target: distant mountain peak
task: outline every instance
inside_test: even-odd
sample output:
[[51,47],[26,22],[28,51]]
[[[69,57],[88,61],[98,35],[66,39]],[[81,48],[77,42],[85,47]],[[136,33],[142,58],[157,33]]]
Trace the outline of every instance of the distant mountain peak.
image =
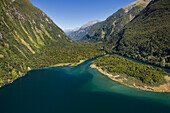
[[87,23],[82,26],[81,27],[81,28],[85,28],[93,25],[101,21],[95,20],[93,21],[91,21]]
[[81,28],[79,27],[77,27],[73,29],[66,29],[62,31],[64,31],[66,35],[68,35],[73,32],[77,31]]
[[95,20],[93,21],[91,21],[85,24],[79,28],[75,29],[77,30],[73,30],[70,32],[66,32],[65,30],[65,32],[72,40],[77,41],[79,40],[87,34],[90,30],[93,25],[101,21]]
[[124,9],[126,13],[130,11],[133,7],[141,5],[145,6],[149,5],[147,4],[152,0],[137,0],[137,1],[130,4],[122,8]]
[[80,29],[80,27],[77,27],[73,29],[65,29],[62,31],[67,32],[72,31],[76,31]]
[[138,0],[120,9],[110,16],[104,21],[97,23],[92,26],[90,30],[81,40],[82,41],[95,42],[106,41],[111,37],[116,34],[128,23],[134,19],[136,15],[137,15],[146,7],[150,0]]
[[64,31],[68,36],[71,32],[75,32],[78,31],[81,27],[82,29],[93,25],[101,21],[95,20],[93,21],[91,21],[85,24],[80,27],[77,27],[73,29],[65,29]]

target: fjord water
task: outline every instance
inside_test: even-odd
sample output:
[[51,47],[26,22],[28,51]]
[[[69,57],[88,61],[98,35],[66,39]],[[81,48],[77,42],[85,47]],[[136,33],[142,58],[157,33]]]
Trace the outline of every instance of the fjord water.
[[75,67],[60,67],[46,68],[38,70],[33,70],[29,72],[26,76],[17,80],[13,83],[0,88],[0,113],[169,113],[170,109],[170,93],[160,93],[148,92],[124,86],[107,78],[95,69],[92,69],[88,66],[95,60],[93,59],[85,62]]

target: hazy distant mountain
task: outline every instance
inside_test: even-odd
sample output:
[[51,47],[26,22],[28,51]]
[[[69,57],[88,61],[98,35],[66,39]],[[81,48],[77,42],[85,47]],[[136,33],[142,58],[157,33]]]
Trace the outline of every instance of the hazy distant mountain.
[[79,30],[81,28],[79,27],[78,27],[74,29],[68,29],[64,30],[64,31],[67,36],[71,33]]
[[81,29],[91,26],[99,22],[98,20],[93,20],[95,21],[91,21],[87,23],[82,26],[81,25]]
[[82,26],[77,30],[73,31],[68,35],[72,40],[77,41],[85,36],[90,30],[92,25],[93,25],[99,22],[100,21],[94,20],[96,21],[91,21],[87,23]]
[[147,6],[150,1],[151,0],[138,0],[140,1],[133,2],[133,3],[128,5],[124,7],[119,9],[119,10],[109,17],[104,21],[93,25],[91,29],[88,33],[82,40],[85,41],[92,42],[107,41],[110,37],[111,36],[116,34],[128,23],[137,15],[138,15],[140,11],[141,11]]

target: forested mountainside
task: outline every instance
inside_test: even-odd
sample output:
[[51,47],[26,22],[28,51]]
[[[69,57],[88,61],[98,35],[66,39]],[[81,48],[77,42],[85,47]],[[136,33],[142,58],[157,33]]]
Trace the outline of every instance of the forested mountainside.
[[84,37],[90,30],[92,26],[93,25],[99,22],[100,21],[94,20],[96,21],[92,21],[87,23],[82,26],[76,31],[71,32],[68,36],[73,40],[76,41],[78,41]]
[[88,34],[81,39],[81,41],[96,42],[104,41],[104,42],[108,40],[108,39],[112,37],[116,34],[121,30],[122,30],[124,26],[132,20],[133,20],[135,16],[139,14],[139,12],[143,10],[148,4],[151,1],[149,0],[140,0],[138,1],[137,1],[120,9],[112,15],[105,20],[106,21],[100,22],[98,23],[93,25]]
[[111,38],[110,42],[108,43],[114,52],[139,60],[156,65],[163,67],[170,68],[170,17],[170,1],[168,0],[153,0],[145,9],[128,24],[127,24],[125,28],[115,36]]
[[98,50],[98,46],[94,45],[81,45],[74,42],[68,37],[64,33],[60,28],[56,26],[50,18],[43,12],[39,9],[33,6],[29,0],[0,0],[0,58],[0,86],[4,85],[11,82],[20,77],[25,75],[28,70],[33,69],[41,68],[59,63],[64,62],[77,62],[82,59],[86,59],[95,57],[104,53],[104,52]]

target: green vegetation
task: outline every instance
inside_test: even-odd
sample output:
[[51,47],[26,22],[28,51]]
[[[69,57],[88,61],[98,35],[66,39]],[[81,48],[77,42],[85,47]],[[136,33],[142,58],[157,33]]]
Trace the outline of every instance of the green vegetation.
[[80,44],[75,43],[71,44],[64,44],[64,47],[63,44],[60,44],[56,46],[52,46],[43,48],[40,53],[37,54],[31,59],[33,63],[32,66],[33,68],[37,68],[37,67],[41,68],[53,65],[59,63],[75,63],[81,61],[79,60],[83,60],[92,59],[93,58],[104,54],[104,51],[99,51],[100,49],[100,47],[96,45],[92,44]]
[[140,81],[142,81],[142,83],[149,85],[158,85],[164,82],[164,75],[167,73],[162,70],[163,69],[158,68],[154,68],[151,66],[147,66],[143,64],[139,63],[136,62],[122,57],[118,55],[112,55],[102,58],[98,58],[95,62],[95,64],[103,70],[114,75],[118,75],[125,76],[128,78],[130,77],[134,78],[133,81],[136,79]]
[[137,1],[125,7],[120,9],[115,13],[106,19],[105,21],[101,22],[98,23],[92,26],[92,27],[86,36],[82,38],[82,41],[95,42],[104,42],[108,41],[111,37],[115,36],[119,31],[123,29],[124,26],[132,20],[133,20],[134,17],[139,14],[139,12],[143,10],[149,2],[143,1]]
[[[170,22],[170,1],[166,0],[154,0],[139,14],[140,11],[145,7],[146,3],[139,1],[129,9],[129,6],[123,8],[118,11],[107,19],[106,21],[95,24],[89,33],[84,39],[93,42],[103,42],[96,44],[83,44],[74,42],[68,37],[64,33],[59,27],[55,25],[49,17],[39,9],[32,5],[29,0],[1,0],[0,3],[0,70],[0,86],[7,84],[26,74],[28,70],[41,68],[53,65],[59,63],[73,63],[82,60],[90,59],[104,54],[104,51],[100,51],[102,43],[108,41],[104,49],[113,52],[131,57],[138,60],[169,68],[170,66],[170,46],[169,48],[170,40],[169,36]],[[96,65],[100,67],[107,72],[111,73],[134,78],[145,84],[156,85],[160,84],[164,82],[163,75],[167,74],[160,69],[154,69],[153,67],[140,64],[115,55],[103,58],[99,58],[95,61]]]
[[115,36],[111,38],[110,42],[109,40],[110,48],[115,52],[119,54],[134,58],[135,59],[145,62],[149,63],[163,67],[170,68],[170,34],[170,18],[170,1],[168,0],[153,0],[137,17],[136,15],[135,19],[125,26],[125,28]]
[[68,37],[64,33],[59,27],[57,27],[49,17],[39,9],[35,7],[31,4],[29,0],[16,0],[12,2],[12,0],[0,0],[0,58],[0,86],[2,86],[13,81],[18,78],[24,76],[28,70],[32,69],[36,69],[45,67],[59,63],[69,63],[78,62],[83,59],[89,59],[104,54],[104,51],[99,51],[100,47],[93,44],[89,45],[83,44],[79,44],[74,42]]

